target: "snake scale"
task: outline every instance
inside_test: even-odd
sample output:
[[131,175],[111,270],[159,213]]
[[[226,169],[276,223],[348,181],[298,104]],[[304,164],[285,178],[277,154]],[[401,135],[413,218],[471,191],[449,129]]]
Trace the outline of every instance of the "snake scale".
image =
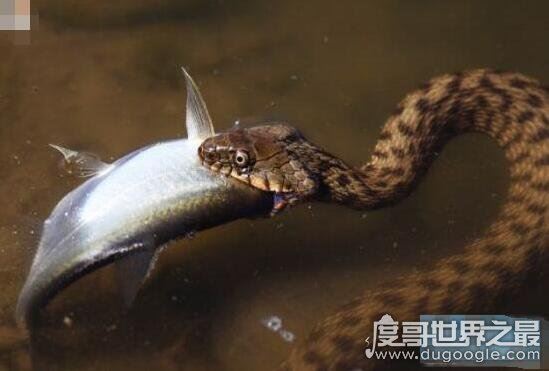
[[388,312],[398,321],[417,320],[420,314],[493,313],[523,288],[533,284],[548,260],[549,240],[548,210],[549,204],[549,92],[535,80],[517,73],[480,69],[436,77],[405,97],[384,125],[370,162],[357,169],[310,142],[297,130],[283,123],[274,123],[248,128],[236,128],[206,139],[199,148],[199,154],[204,164],[214,171],[233,177],[265,191],[274,192],[274,214],[288,205],[307,200],[319,200],[343,204],[358,209],[375,209],[396,203],[412,191],[444,144],[453,136],[468,132],[481,132],[494,139],[504,151],[509,165],[510,184],[505,201],[496,219],[481,237],[468,245],[460,254],[442,259],[430,269],[405,276],[385,289],[366,293],[343,306],[340,310],[317,325],[302,344],[296,347],[281,368],[288,370],[336,370],[340,371],[386,369],[394,367],[412,368],[412,361],[386,363],[366,358],[364,339],[372,334],[372,323]]

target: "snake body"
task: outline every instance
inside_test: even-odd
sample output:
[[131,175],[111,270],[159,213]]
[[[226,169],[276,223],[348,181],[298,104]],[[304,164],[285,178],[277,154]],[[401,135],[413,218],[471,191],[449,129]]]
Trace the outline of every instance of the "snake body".
[[[303,343],[294,349],[282,368],[289,370],[362,370],[385,369],[392,364],[367,359],[364,354],[364,339],[372,334],[373,321],[380,319],[383,314],[390,313],[397,321],[418,320],[419,314],[493,313],[521,289],[528,286],[547,263],[549,246],[549,92],[535,80],[520,74],[481,69],[436,77],[405,97],[385,124],[369,162],[361,167],[353,167],[310,142],[296,129],[281,122],[249,128],[236,128],[205,140],[199,150],[200,157],[212,170],[233,177],[265,191],[274,192],[276,212],[291,204],[306,200],[320,200],[339,203],[358,209],[374,209],[398,202],[412,191],[443,145],[453,136],[468,132],[481,132],[494,139],[504,151],[509,165],[510,184],[505,201],[498,216],[481,238],[466,246],[462,253],[438,261],[432,269],[405,276],[385,290],[368,292],[347,304],[339,311],[318,324]],[[413,361],[406,361],[404,369],[410,369]]]

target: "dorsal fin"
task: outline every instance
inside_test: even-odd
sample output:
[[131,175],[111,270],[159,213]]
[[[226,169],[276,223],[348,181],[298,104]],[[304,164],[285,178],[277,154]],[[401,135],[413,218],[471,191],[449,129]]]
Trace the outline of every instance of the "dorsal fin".
[[186,124],[188,139],[199,139],[201,140],[214,135],[214,129],[211,118],[204,101],[195,83],[186,70],[182,66],[182,70],[185,77],[187,94],[186,109]]

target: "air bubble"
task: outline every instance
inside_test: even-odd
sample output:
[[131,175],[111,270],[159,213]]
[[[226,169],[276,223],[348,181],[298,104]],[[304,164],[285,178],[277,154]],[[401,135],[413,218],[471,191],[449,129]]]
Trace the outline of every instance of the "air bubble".
[[268,328],[273,331],[277,332],[278,331],[282,328],[282,321],[279,317],[275,316],[272,316],[262,322]]
[[289,342],[293,342],[295,338],[294,334],[290,332],[285,330],[281,330],[279,333],[282,338],[286,341]]

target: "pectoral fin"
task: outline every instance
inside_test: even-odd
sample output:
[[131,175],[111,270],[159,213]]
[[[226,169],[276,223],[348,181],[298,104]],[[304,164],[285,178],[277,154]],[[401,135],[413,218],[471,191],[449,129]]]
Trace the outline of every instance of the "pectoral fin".
[[202,140],[214,135],[214,129],[212,121],[204,101],[195,83],[186,70],[182,66],[182,70],[185,77],[187,93],[186,110],[186,124],[188,139],[192,140],[194,139],[198,139]]
[[133,253],[115,262],[115,266],[117,278],[124,303],[128,308],[132,305],[141,287],[154,267],[156,261],[160,250],[157,250],[150,248]]
[[67,173],[80,177],[90,177],[100,173],[108,171],[110,169],[111,165],[100,160],[99,157],[91,153],[71,150],[58,145],[50,144],[48,145],[60,152],[64,158],[64,168]]

